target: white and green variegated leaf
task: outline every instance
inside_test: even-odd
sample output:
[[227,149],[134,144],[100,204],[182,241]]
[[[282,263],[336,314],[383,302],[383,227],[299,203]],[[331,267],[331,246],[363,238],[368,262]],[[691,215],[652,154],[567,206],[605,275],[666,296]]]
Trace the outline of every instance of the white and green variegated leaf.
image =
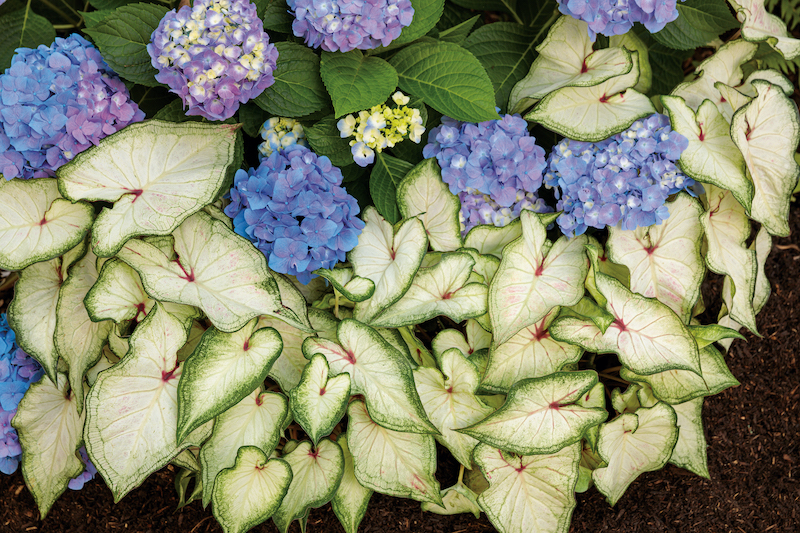
[[244,533],[259,524],[265,521],[276,512],[289,489],[293,476],[292,468],[282,459],[268,459],[268,455],[257,447],[247,446],[239,449],[235,459],[235,465],[221,472],[215,485],[213,500],[213,513],[225,533]]
[[371,297],[374,292],[375,286],[371,279],[359,277],[355,275],[352,266],[332,269],[319,269],[313,272],[330,282],[334,287],[338,291],[346,298],[354,302],[361,302]]
[[436,429],[428,420],[415,388],[411,365],[407,357],[392,346],[374,329],[355,320],[345,319],[339,323],[337,331],[338,343],[325,339],[309,337],[303,342],[303,351],[308,359],[318,353],[325,355],[332,375],[350,373],[351,394],[364,394],[371,418],[381,425],[394,430],[418,433],[435,433]]
[[449,348],[458,348],[466,357],[470,357],[477,352],[490,347],[492,338],[491,334],[487,332],[474,320],[470,319],[465,323],[466,339],[460,331],[452,329],[441,330],[432,341],[431,345],[435,356],[439,359]]
[[[773,69],[763,69],[751,72],[746,79],[736,90],[740,92],[747,97],[752,98],[757,96],[757,89],[751,84],[755,80],[763,80],[780,87],[788,97],[794,93],[794,86],[791,81],[784,76],[781,72]],[[734,108],[735,112],[738,108]]]
[[115,356],[107,345],[103,350],[101,357],[95,365],[86,372],[86,381],[89,387],[93,386],[99,373],[109,368],[118,362],[121,359]]
[[472,513],[476,519],[480,517],[481,509],[477,501],[478,495],[460,481],[456,485],[446,488],[441,491],[443,506],[438,505],[430,502],[423,502],[421,505],[422,510],[442,515],[450,515]]
[[[595,303],[593,299],[585,295],[578,303],[567,308],[561,308],[559,316],[576,316],[580,318],[585,318],[591,320],[604,334],[608,327],[614,320],[614,316],[609,313],[602,307]],[[603,298],[604,303],[607,301]],[[605,262],[610,263],[610,261]]]
[[82,241],[91,227],[94,216],[94,211],[91,205],[84,202],[72,203],[62,198],[58,190],[57,180],[49,177],[28,180],[18,179],[0,181],[0,205],[4,206],[0,214],[0,268],[7,270],[20,270],[34,263],[50,260],[64,254]]
[[92,246],[99,256],[113,256],[129,238],[139,235],[168,235],[189,216],[215,200],[226,180],[236,168],[237,150],[241,151],[238,125],[211,124],[191,122],[178,123],[150,120],[131,125],[105,139],[97,146],[88,148],[58,170],[59,188],[64,196],[72,201],[83,200],[113,202],[114,206],[101,212],[93,228]]
[[688,328],[697,343],[699,350],[711,344],[727,339],[739,338],[744,340],[746,338],[737,332],[737,330],[721,326],[717,324],[712,324],[708,325],[689,325]]
[[[587,392],[578,400],[578,404],[584,407],[606,409],[605,390],[603,383],[598,382],[594,387]],[[587,429],[584,435],[584,438],[590,446],[592,450],[596,450],[599,437],[599,432],[600,426],[594,426]]]
[[114,325],[109,332],[108,341],[108,347],[117,359],[121,359],[127,354],[129,347],[129,336],[123,334],[123,328],[117,325]]
[[409,171],[397,187],[397,204],[403,218],[419,217],[425,229],[431,248],[436,251],[453,251],[461,247],[461,235],[459,217],[461,205],[459,200],[442,180],[440,166],[434,158],[424,160]]
[[795,103],[787,97],[781,88],[765,81],[755,79],[752,83],[759,95],[734,114],[731,125],[731,135],[734,142],[743,154],[747,169],[753,181],[755,191],[749,216],[765,226],[772,235],[785,236],[789,234],[788,218],[792,191],[796,186],[800,170],[794,156],[800,137],[800,117]]
[[788,31],[786,23],[779,17],[767,12],[765,5],[765,0],[729,0],[737,12],[737,16],[743,23],[741,30],[742,37],[746,40],[755,42],[766,41],[783,55],[786,60],[792,60],[800,55],[800,39],[793,38]]
[[370,279],[375,284],[375,291],[370,299],[356,304],[353,317],[366,323],[370,322],[387,307],[399,300],[411,284],[427,249],[428,241],[423,224],[418,218],[408,219],[400,223],[396,230],[378,214],[377,210],[367,206],[364,212],[363,218],[366,224],[359,238],[359,244],[347,255],[357,276]]
[[347,442],[353,457],[355,477],[360,484],[377,492],[398,497],[410,498],[419,501],[428,501],[441,505],[440,486],[434,475],[436,468],[436,454],[435,441],[432,435],[393,431],[378,424],[370,418],[365,403],[359,400],[349,403],[348,415]]
[[488,285],[490,283],[499,267],[500,263],[500,259],[492,255],[483,255],[477,252],[477,250],[470,248],[463,248],[457,251],[469,254],[475,262],[473,269],[473,273],[480,275],[484,283]]
[[[195,448],[190,448],[182,451],[172,459],[171,464],[180,468],[188,470],[194,474],[199,474],[202,468],[196,454],[196,453],[200,451]],[[202,492],[202,487],[199,487],[202,483],[198,478],[198,485],[199,489],[197,493],[197,497],[192,499],[199,499]]]
[[466,435],[453,430],[471,425],[491,414],[494,410],[481,402],[475,396],[480,380],[480,376],[477,369],[458,348],[451,348],[443,353],[438,359],[442,371],[432,368],[421,367],[413,371],[417,390],[428,417],[439,432],[436,438],[442,445],[448,448],[456,459],[466,468],[472,465],[472,452],[478,441]]
[[344,457],[341,449],[336,442],[325,438],[314,448],[309,441],[300,442],[295,449],[283,455],[282,459],[291,466],[292,479],[287,493],[273,517],[276,526],[281,533],[286,533],[293,521],[299,519],[304,523],[309,508],[318,507],[330,501],[337,489],[343,476],[344,468]]
[[515,240],[522,235],[522,225],[520,219],[515,219],[507,225],[502,227],[498,227],[493,225],[478,225],[472,228],[467,234],[464,240],[464,247],[474,249],[483,255],[492,255],[498,258],[502,258],[503,248],[509,243]]
[[581,445],[577,442],[554,453],[520,456],[483,444],[477,447],[474,454],[475,460],[491,485],[478,496],[478,502],[493,524],[502,533],[568,533],[571,516],[576,504],[574,489],[578,476],[578,470],[581,454]]
[[373,494],[372,490],[361,485],[356,478],[355,474],[353,457],[348,447],[347,436],[344,434],[339,436],[336,442],[341,447],[344,457],[344,470],[341,482],[331,502],[333,510],[346,533],[357,533],[359,525],[364,517],[370,499]]
[[205,507],[211,500],[217,474],[222,470],[233,466],[239,449],[246,446],[256,447],[268,455],[274,450],[282,434],[282,423],[289,412],[288,402],[283,394],[268,392],[261,392],[260,386],[238,403],[219,415],[215,420],[212,434],[208,441],[203,444],[199,457],[202,467],[203,501]]
[[176,260],[172,260],[157,247],[140,239],[130,239],[117,255],[138,272],[145,290],[153,299],[194,306],[201,309],[217,329],[228,332],[235,332],[257,316],[282,310],[277,283],[267,268],[265,256],[249,242],[228,229],[226,225],[201,211],[186,219],[174,232]]
[[345,414],[350,394],[350,374],[344,373],[329,378],[329,366],[326,358],[322,355],[316,353],[304,369],[299,385],[290,391],[291,408],[294,418],[308,435],[316,446],[321,438],[330,434],[333,429]]
[[640,73],[639,80],[633,88],[644,94],[649,93],[652,87],[653,81],[653,73],[650,61],[650,53],[647,45],[634,31],[630,31],[621,35],[614,35],[609,37],[609,47],[614,48],[624,48],[630,51],[637,51],[639,55],[639,63]]
[[57,386],[46,377],[30,387],[20,402],[13,418],[13,425],[19,435],[19,444],[25,449],[22,458],[22,470],[26,485],[34,496],[41,518],[45,517],[53,504],[66,489],[70,479],[80,474],[84,466],[77,453],[81,445],[85,413],[79,414],[76,405],[76,396],[84,394],[83,388],[72,390],[65,374],[57,374]]
[[[612,407],[620,414],[631,413],[635,412],[638,408],[643,406],[639,396],[643,388],[647,388],[647,385],[640,385],[636,383],[631,383],[623,393],[618,387],[612,391],[611,398]],[[645,402],[645,407],[649,407],[656,404],[657,400],[651,395],[649,396],[655,401],[651,402]]]
[[703,398],[697,398],[680,404],[672,405],[677,417],[677,425],[679,429],[678,439],[669,461],[670,463],[690,471],[706,479],[710,479],[707,463],[707,446],[702,423],[702,416]]
[[312,332],[313,328],[308,317],[308,303],[302,293],[292,281],[291,278],[281,273],[272,272],[273,277],[278,287],[281,304],[281,308],[273,312],[266,313],[278,318],[284,322],[304,331]]
[[725,120],[727,124],[730,124],[734,113],[739,109],[751,101],[752,97],[747,96],[740,92],[741,86],[735,88],[727,85],[721,82],[716,82],[714,86],[721,96],[722,102],[716,106]]
[[555,373],[543,378],[534,378],[518,381],[509,391],[506,401],[501,408],[487,418],[460,431],[490,445],[522,455],[553,453],[581,439],[585,430],[606,420],[607,413],[604,409],[582,406],[576,402],[599,381],[597,374],[592,371],[577,372]]
[[639,409],[634,413],[621,415],[601,427],[598,448],[600,456],[608,465],[597,469],[593,473],[592,478],[599,491],[604,494],[611,505],[616,504],[630,484],[642,473],[662,468],[670,458],[678,438],[677,418],[674,410],[666,403],[660,402],[653,407]]
[[427,349],[425,345],[414,333],[414,328],[411,326],[394,329],[380,328],[376,330],[394,346],[397,341],[393,334],[387,334],[392,331],[397,332],[401,337],[403,341],[402,346],[396,346],[398,350],[407,355],[411,361],[412,367],[423,366],[434,368],[437,366],[434,355]]
[[213,327],[206,330],[198,346],[183,364],[183,373],[178,388],[178,418],[177,441],[182,441],[190,432],[238,403],[257,388],[267,376],[272,365],[281,353],[282,341],[278,332],[272,328],[257,329],[257,320],[253,319],[241,329],[233,333],[222,332]]

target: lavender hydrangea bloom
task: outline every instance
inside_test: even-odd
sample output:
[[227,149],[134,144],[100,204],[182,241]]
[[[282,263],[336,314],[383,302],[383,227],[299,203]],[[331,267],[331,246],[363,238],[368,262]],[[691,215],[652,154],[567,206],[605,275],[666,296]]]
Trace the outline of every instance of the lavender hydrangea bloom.
[[294,35],[304,38],[306,44],[314,48],[320,47],[326,51],[333,52],[337,51],[346,52],[356,49],[367,50],[387,45],[400,36],[403,27],[409,26],[413,18],[414,10],[409,0],[287,0],[289,8],[295,17],[292,27]]
[[640,22],[652,33],[656,33],[664,28],[666,24],[677,19],[678,13],[676,6],[677,0],[558,0],[560,13],[588,22],[590,38],[594,41],[597,33],[609,36],[627,33],[633,26],[634,22]]
[[143,120],[145,116],[135,103],[130,101],[127,88],[103,60],[98,50],[77,33],[65,38],[59,38],[49,47],[42,45],[36,49],[18,48],[10,66],[0,78],[0,171],[6,179],[54,176],[54,171],[93,144],[131,123]]
[[563,233],[568,236],[581,235],[589,227],[601,228],[621,224],[622,229],[630,230],[660,223],[670,215],[664,203],[670,195],[693,186],[695,182],[680,171],[674,163],[688,146],[688,139],[672,130],[667,115],[653,114],[645,119],[637,121],[627,130],[597,144],[565,139],[554,148],[548,159],[548,169],[545,175],[545,186],[556,188],[557,209],[564,211],[556,220]]
[[273,73],[276,67],[278,52],[263,29],[263,23],[257,16],[257,7],[248,0],[197,0],[192,7],[185,6],[167,13],[151,36],[151,43],[146,46],[153,66],[159,71],[155,79],[169,86],[172,93],[179,95],[188,108],[187,115],[199,115],[211,120],[224,120],[234,115],[240,105],[257,96],[274,83]]
[[296,276],[305,285],[314,277],[312,271],[321,268],[331,268],[338,262],[344,262],[346,253],[355,247],[365,223],[356,217],[360,210],[356,201],[341,185],[343,177],[340,169],[332,165],[327,157],[317,155],[305,146],[296,144],[274,152],[255,169],[237,171],[230,194],[231,202],[225,209],[225,213],[232,218],[236,232],[251,241],[267,256],[269,267],[275,271]]

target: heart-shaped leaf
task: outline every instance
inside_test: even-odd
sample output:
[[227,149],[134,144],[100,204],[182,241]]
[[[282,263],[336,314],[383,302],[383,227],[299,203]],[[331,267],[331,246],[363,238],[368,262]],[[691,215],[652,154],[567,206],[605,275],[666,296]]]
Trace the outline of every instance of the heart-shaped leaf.
[[354,467],[353,457],[349,450],[346,434],[341,434],[336,441],[342,449],[344,457],[344,471],[341,482],[331,502],[333,510],[340,522],[346,533],[357,533],[358,527],[364,516],[373,491],[361,485],[356,478]]
[[322,437],[329,435],[345,414],[350,394],[350,375],[346,373],[340,374],[329,378],[329,368],[327,360],[323,355],[315,354],[304,370],[299,384],[289,394],[293,416],[311,439],[315,446]]
[[320,73],[333,103],[336,118],[383,103],[395,89],[398,83],[397,73],[391,65],[382,59],[372,56],[365,56],[359,49],[344,53],[323,52],[320,65]]
[[502,258],[502,253],[505,246],[522,235],[522,226],[520,218],[514,220],[506,226],[500,227],[484,224],[475,226],[469,231],[464,240],[464,247],[474,249],[483,255],[492,255],[498,258]]
[[356,276],[352,267],[344,267],[343,268],[327,269],[319,269],[313,272],[329,281],[334,287],[338,291],[346,298],[354,302],[361,302],[371,297],[374,293],[375,286],[371,279]]

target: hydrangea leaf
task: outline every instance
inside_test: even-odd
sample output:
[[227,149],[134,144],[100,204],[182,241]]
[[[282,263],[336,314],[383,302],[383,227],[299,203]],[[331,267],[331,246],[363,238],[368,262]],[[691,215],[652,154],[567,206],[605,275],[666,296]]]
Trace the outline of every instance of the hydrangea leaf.
[[317,269],[314,273],[328,280],[334,287],[339,292],[348,299],[354,302],[360,302],[370,298],[374,293],[375,285],[371,279],[356,276],[352,267],[342,267],[344,268],[326,269]]
[[537,533],[568,533],[572,513],[576,505],[574,489],[578,476],[578,469],[581,453],[581,443],[576,443],[551,454],[541,454],[525,456],[517,456],[482,443],[476,448],[474,456],[490,486],[478,496],[478,502],[494,526],[502,533],[526,532]]
[[199,459],[202,466],[203,503],[205,507],[211,500],[218,473],[224,469],[234,466],[238,449],[245,447],[255,447],[267,455],[274,450],[282,434],[282,422],[290,412],[286,397],[279,393],[264,392],[258,387],[241,401],[218,416],[215,420],[211,437],[203,445],[200,451]]
[[397,187],[407,173],[413,168],[412,164],[402,159],[380,152],[375,155],[375,164],[369,177],[369,190],[375,206],[388,222],[395,224],[402,219],[397,201]]
[[411,0],[412,7],[414,8],[414,16],[410,25],[403,28],[399,37],[391,42],[388,47],[378,48],[382,50],[395,46],[398,46],[412,42],[425,35],[435,27],[441,16],[444,8],[444,0]]
[[606,420],[607,413],[604,409],[583,407],[576,402],[599,381],[597,374],[592,371],[555,373],[543,378],[531,378],[519,381],[510,388],[505,404],[494,413],[480,422],[459,430],[487,444],[522,455],[553,453],[581,439],[585,430]]
[[70,388],[66,374],[58,374],[56,385],[45,377],[30,387],[20,402],[13,418],[13,425],[17,430],[20,444],[24,451],[22,458],[22,472],[27,486],[33,495],[42,518],[46,516],[52,505],[67,488],[69,481],[83,471],[84,466],[77,453],[81,444],[85,413],[79,414],[76,405],[76,396],[83,396],[83,385],[76,391]]
[[583,246],[587,237],[581,236],[571,239],[561,237],[548,252],[544,252],[546,237],[546,227],[552,216],[542,217],[524,209],[521,215],[523,231],[522,236],[505,247],[500,266],[489,288],[488,304],[495,344],[503,344],[523,328],[537,323],[555,306],[563,305],[568,306],[577,303],[583,295],[583,281],[587,274],[588,266]]
[[326,358],[322,355],[316,353],[304,369],[299,385],[290,391],[291,408],[294,418],[308,435],[316,446],[322,437],[329,435],[345,414],[350,394],[350,374],[344,373],[329,378],[329,366]]
[[461,247],[461,237],[459,221],[459,214],[461,207],[458,197],[452,194],[447,186],[442,180],[439,164],[433,157],[424,160],[409,171],[397,187],[397,203],[403,218],[410,218],[418,215],[424,226],[431,248],[436,251],[453,251]]
[[703,430],[702,417],[703,398],[697,398],[693,400],[672,406],[677,416],[677,425],[679,429],[678,439],[669,461],[670,463],[690,471],[706,479],[710,479],[707,463],[707,445]]
[[669,9],[675,9],[677,18],[667,23],[663,29],[653,34],[653,38],[659,43],[673,49],[680,50],[691,50],[704,46],[718,38],[721,34],[738,26],[737,22],[730,12],[725,0],[713,0],[693,1],[677,4]]
[[786,60],[792,60],[800,55],[800,39],[792,38],[788,30],[786,23],[780,18],[767,12],[765,5],[765,0],[728,0],[737,11],[737,17],[742,23],[741,34],[745,40],[755,42],[765,41],[781,53]]
[[787,97],[781,88],[762,80],[755,80],[751,82],[759,94],[751,102],[741,108],[734,114],[731,125],[731,136],[743,155],[755,189],[750,216],[765,226],[771,235],[784,236],[789,235],[788,217],[792,192],[796,186],[800,170],[794,156],[800,137],[800,117],[795,103]]
[[145,290],[154,299],[195,306],[203,310],[215,327],[226,332],[238,331],[254,317],[282,310],[277,283],[267,268],[265,256],[248,241],[228,229],[226,225],[203,212],[198,212],[187,219],[174,232],[176,259],[172,260],[155,246],[143,240],[129,239],[117,256],[139,272]]
[[607,462],[607,466],[594,470],[592,478],[599,491],[606,496],[610,505],[615,505],[628,487],[641,473],[661,469],[670,457],[678,437],[677,418],[674,410],[667,404],[660,402],[651,408],[640,408],[634,413],[620,415],[610,422],[601,426],[598,447],[599,453],[603,460]]
[[359,244],[349,253],[348,258],[357,276],[371,279],[375,286],[375,291],[370,299],[355,305],[353,317],[368,324],[381,312],[401,298],[410,286],[426,252],[428,241],[423,224],[418,218],[411,218],[404,221],[395,229],[379,215],[376,210],[369,207],[365,209],[363,218],[366,224],[359,238]]
[[294,520],[303,518],[311,507],[318,507],[331,500],[339,486],[344,470],[344,457],[341,449],[336,442],[325,438],[314,448],[309,441],[300,442],[295,449],[283,455],[282,459],[290,465],[292,474],[291,484],[279,507],[272,517],[280,533],[286,533]]
[[398,497],[410,498],[419,501],[428,501],[441,505],[440,486],[434,475],[436,468],[436,451],[434,439],[432,435],[394,431],[376,423],[367,412],[367,407],[363,401],[356,400],[349,403],[348,412],[347,442],[353,457],[355,477],[361,485],[380,493]]
[[333,510],[346,533],[357,533],[358,527],[365,515],[369,501],[373,493],[372,490],[361,485],[356,478],[355,474],[353,457],[348,446],[347,437],[344,433],[338,437],[337,442],[341,448],[344,456],[344,471],[341,482],[331,502]]
[[478,495],[460,481],[456,485],[449,487],[441,491],[443,506],[436,505],[430,502],[424,502],[420,505],[423,511],[431,512],[442,515],[450,515],[472,513],[476,519],[480,518],[481,509],[477,501]]
[[221,471],[215,484],[213,503],[213,514],[226,533],[243,533],[265,521],[277,511],[288,491],[293,477],[292,469],[287,462],[281,459],[268,459],[268,455],[255,446],[244,446],[239,449],[235,459],[235,466]]
[[258,96],[254,100],[257,105],[273,116],[290,117],[302,117],[330,107],[330,100],[320,75],[320,57],[302,43],[284,42],[276,42],[275,46],[278,51],[278,57],[274,74],[275,82]]
[[320,65],[320,74],[333,103],[336,118],[383,103],[397,87],[397,73],[391,65],[382,59],[372,56],[365,56],[361,50],[356,49],[345,53],[323,52]]
[[[30,4],[9,4],[4,9],[0,22],[0,26],[4,31],[3,37],[0,43],[0,68],[4,71],[11,66],[12,59],[16,53],[16,49],[21,47],[35,49],[40,45],[50,46],[56,37],[56,33],[52,23],[46,18],[30,10]],[[36,6],[37,10],[41,8]]]
[[18,179],[0,182],[0,203],[3,207],[0,217],[0,268],[7,270],[21,270],[31,264],[56,258],[79,244],[84,238],[92,225],[94,214],[92,206],[85,202],[72,203],[62,198],[58,191],[57,180],[50,178],[40,178],[29,180]]
[[325,339],[309,337],[303,342],[303,351],[308,359],[319,352],[327,358],[331,374],[337,375],[345,372],[350,374],[351,394],[364,394],[371,418],[383,426],[398,431],[421,433],[435,433],[436,429],[427,418],[414,385],[411,365],[406,356],[393,347],[374,329],[353,319],[345,319],[339,323],[337,331],[338,343]]
[[502,227],[498,227],[493,225],[479,225],[474,227],[469,231],[464,240],[464,247],[474,249],[483,255],[492,255],[498,258],[502,258],[502,253],[505,246],[522,235],[522,225],[520,219],[516,219],[507,225]]

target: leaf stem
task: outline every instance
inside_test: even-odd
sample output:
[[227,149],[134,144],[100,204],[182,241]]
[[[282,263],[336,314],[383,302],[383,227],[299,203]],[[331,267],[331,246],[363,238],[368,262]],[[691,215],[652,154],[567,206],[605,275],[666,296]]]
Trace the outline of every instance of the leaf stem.
[[457,484],[462,484],[465,468],[463,464],[461,464],[459,473],[458,480]]

